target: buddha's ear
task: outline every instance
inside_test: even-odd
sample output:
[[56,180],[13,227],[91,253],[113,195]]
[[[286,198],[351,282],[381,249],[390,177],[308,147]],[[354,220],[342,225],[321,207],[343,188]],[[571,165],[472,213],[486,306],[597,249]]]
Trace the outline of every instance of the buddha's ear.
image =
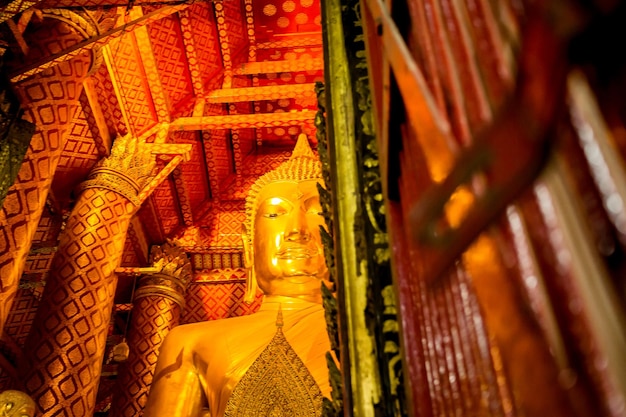
[[244,266],[246,269],[246,292],[244,297],[244,301],[249,304],[253,302],[256,296],[258,287],[254,267],[254,257],[251,237],[244,223],[242,225],[243,254]]
[[248,268],[252,267],[253,263],[253,251],[251,239],[251,236],[247,228],[245,223],[242,223],[241,228],[241,236],[243,243],[243,254],[244,268]]

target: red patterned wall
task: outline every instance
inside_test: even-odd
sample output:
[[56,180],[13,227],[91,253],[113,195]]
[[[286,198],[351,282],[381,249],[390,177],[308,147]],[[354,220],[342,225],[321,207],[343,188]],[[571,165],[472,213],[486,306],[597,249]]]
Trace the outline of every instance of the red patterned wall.
[[[315,71],[298,71],[278,73],[259,74],[255,79],[256,84],[260,86],[275,86],[297,84],[311,84],[324,81],[322,69]],[[258,50],[257,54],[260,60],[273,61],[279,61],[283,60],[296,62],[309,61],[320,58],[323,53],[321,45],[317,46],[278,49],[266,50]],[[255,103],[255,112],[266,113],[289,111],[294,109],[299,110],[306,109],[317,110],[317,100],[313,93],[310,97],[300,98],[284,98],[279,100],[259,101]],[[313,142],[315,138],[315,129],[313,125],[304,125],[299,127],[293,126],[288,128],[282,127],[264,128],[260,129],[260,136],[265,140],[285,140],[290,139],[295,140],[300,133],[305,133]]]
[[169,100],[171,109],[178,107],[179,103],[189,96],[193,95],[193,91],[190,72],[187,64],[180,26],[177,16],[168,16],[154,23],[149,26],[149,34],[156,61],[158,66],[158,70],[162,86]]
[[248,39],[245,30],[245,12],[242,6],[243,1],[224,1],[223,3],[225,15],[225,22],[227,26],[229,43],[230,43],[231,58],[233,66],[247,61],[248,55]]
[[[168,237],[181,223],[181,218],[177,203],[178,197],[172,181],[166,180],[161,183],[152,194],[151,198],[158,212],[158,217],[160,218],[164,234]],[[165,165],[164,161],[158,161],[159,170],[162,170]]]
[[179,132],[174,132],[170,134],[170,141],[174,143],[185,144],[194,144],[191,155],[190,160],[179,166],[186,180],[185,185],[189,199],[189,202],[195,219],[203,202],[209,199],[208,181],[206,165],[204,152],[202,150],[200,133],[195,131],[181,131]]
[[189,286],[186,299],[186,308],[181,319],[181,324],[220,319],[251,314],[257,311],[261,303],[261,297],[259,294],[252,304],[248,304],[243,301],[245,290],[245,282],[241,281],[235,282],[225,282],[213,283],[209,282],[193,283]]
[[194,40],[198,62],[203,79],[203,84],[208,87],[217,78],[221,78],[222,65],[222,61],[213,8],[210,2],[198,2],[192,6],[190,11],[191,21],[191,26],[194,32]]
[[97,94],[98,101],[100,106],[109,131],[112,137],[117,133],[122,136],[128,133],[127,128],[123,122],[122,111],[121,113],[120,104],[115,93],[114,88],[107,69],[106,65],[101,65],[92,77]]
[[75,189],[78,184],[84,180],[89,172],[101,157],[94,140],[93,134],[82,107],[78,107],[73,117],[73,122],[67,135],[65,145],[59,161],[52,185],[52,189],[56,198],[64,200],[70,196],[65,195]]
[[132,33],[111,41],[110,45],[112,53],[113,67],[115,75],[123,86],[123,90],[124,102],[120,104],[129,110],[131,121],[135,129],[135,134],[140,135],[154,125],[157,121],[155,108],[151,99],[148,87],[145,83],[146,77],[140,64],[141,60],[138,53],[134,35],[133,37]]
[[271,0],[264,2],[253,2],[254,9],[256,36],[258,42],[268,41],[274,39],[276,34],[292,34],[295,32],[312,32],[321,33],[321,23],[320,2],[312,0]]

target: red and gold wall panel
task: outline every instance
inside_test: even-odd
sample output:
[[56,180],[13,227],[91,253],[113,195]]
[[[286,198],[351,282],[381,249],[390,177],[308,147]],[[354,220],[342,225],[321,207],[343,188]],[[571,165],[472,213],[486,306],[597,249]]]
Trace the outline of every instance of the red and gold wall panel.
[[223,187],[225,182],[234,170],[232,154],[232,149],[230,145],[229,131],[225,130],[219,130],[210,132],[210,139],[213,149],[212,160],[209,164],[210,168],[214,163],[214,172],[218,180],[219,186]]
[[112,137],[116,134],[122,136],[128,133],[127,128],[124,123],[120,105],[114,90],[113,84],[109,76],[106,65],[101,65],[92,77],[97,95],[98,101],[109,131]]
[[208,245],[215,248],[222,247],[230,248],[242,246],[241,233],[241,226],[245,220],[245,215],[244,211],[224,210],[222,209],[215,215],[213,224],[210,230],[209,240]]
[[[151,198],[156,208],[162,225],[163,231],[167,236],[175,230],[181,223],[180,213],[179,212],[177,203],[178,199],[177,194],[172,181],[166,180],[161,183],[152,194]],[[158,165],[162,165],[160,169],[164,166],[164,162],[160,161],[159,160]]]
[[293,34],[295,32],[313,32],[322,33],[321,22],[320,2],[312,0],[272,0],[263,2],[253,2],[257,43],[275,39],[275,35]]
[[[195,253],[191,256],[190,260],[192,267],[196,273],[197,279],[200,275],[202,280],[219,279],[223,279],[221,275],[217,278],[210,273],[214,270],[229,269],[234,269],[238,270],[244,267],[243,252],[239,249],[234,249],[230,251],[211,251],[208,253]],[[238,275],[234,274],[228,277],[230,279],[240,279]],[[210,271],[206,273],[211,277],[205,276],[204,271]]]
[[[249,156],[243,165],[243,169],[242,176],[258,177],[269,171],[274,169],[283,162],[285,162],[290,156],[293,149],[281,151],[277,151],[270,153],[265,149],[261,149],[259,154]],[[248,188],[242,191],[247,194]]]
[[141,220],[141,226],[148,239],[152,242],[163,242],[165,238],[164,232],[161,224],[158,218],[158,212],[156,202],[151,196],[143,203],[137,214],[137,215]]
[[127,237],[125,242],[124,247],[122,258],[120,264],[122,266],[137,266],[142,264],[136,251],[136,248],[130,236],[127,233]]
[[[243,159],[250,154],[255,148],[255,129],[249,128],[244,129],[239,129],[238,131],[239,135],[240,149]],[[242,169],[243,172],[243,166]]]
[[79,106],[74,115],[72,124],[68,133],[64,148],[54,177],[52,188],[57,199],[64,200],[69,197],[69,193],[74,190],[79,183],[84,180],[89,172],[100,158],[99,152],[95,143],[90,125],[86,118],[84,110]]
[[222,60],[214,13],[211,3],[199,2],[190,7],[190,16],[199,68],[202,75],[202,79],[205,86],[210,85],[212,81],[220,75],[222,70]]
[[[323,56],[321,47],[272,50],[275,52],[270,56],[268,50],[258,50],[258,56],[270,60],[284,60],[293,62],[293,72],[287,72],[260,74],[255,77],[255,83],[260,86],[279,86],[285,90],[284,98],[277,100],[264,100],[255,102],[255,113],[287,112],[293,110],[317,110],[317,99],[312,86],[310,94],[298,96],[290,92],[290,86],[294,84],[312,84],[324,81],[323,70],[309,71],[296,71],[300,62],[305,61],[312,61]],[[263,140],[283,140],[290,139],[295,140],[300,133],[306,133],[310,140],[315,140],[315,129],[313,124],[305,124],[301,126],[261,128],[259,133]]]
[[245,12],[243,8],[243,2],[239,1],[224,1],[219,3],[223,4],[225,23],[228,33],[228,38],[231,55],[232,64],[236,65],[247,61],[248,55],[248,39],[245,30]]
[[[181,320],[181,324],[220,319],[251,314],[257,311],[261,303],[261,297],[259,296],[250,304],[245,303],[243,300],[245,293],[245,282],[241,279],[234,282],[218,282],[214,283],[206,282],[197,282],[191,283],[188,289],[186,300],[186,307]],[[242,272],[237,272],[233,275],[241,276]],[[226,271],[226,275],[232,275],[230,271]]]
[[209,199],[209,191],[207,186],[208,182],[205,155],[202,149],[201,137],[199,132],[195,131],[178,131],[170,134],[170,141],[174,143],[183,144],[193,144],[190,160],[180,165],[180,169],[185,180],[185,186],[188,195],[190,208],[194,214],[194,218],[197,213],[195,210],[201,207],[202,203]]
[[182,100],[193,94],[193,90],[190,71],[188,66],[182,39],[182,34],[177,16],[168,16],[149,26],[149,34],[155,59],[157,63],[157,68],[162,86],[169,100],[171,108],[176,108]]
[[[293,44],[289,45],[289,39],[284,41],[286,46],[268,49],[258,49],[257,54],[260,61],[302,61],[317,58],[322,58],[324,54],[322,47],[322,38],[320,37],[318,44],[305,46],[298,44],[297,39],[293,39]],[[293,70],[297,70],[296,66]]]
[[47,247],[43,246],[42,248],[32,248],[25,262],[24,269],[21,279],[35,282],[45,280],[51,265],[56,249],[55,247]]
[[121,106],[125,107],[130,115],[130,122],[134,127],[135,130],[134,135],[140,135],[151,127],[157,122],[156,111],[151,97],[142,66],[134,36],[132,34],[128,34],[121,38],[111,41],[110,46],[113,63],[112,64],[113,70],[121,86],[120,92],[124,98]]
[[60,213],[53,213],[48,209],[44,209],[41,216],[37,227],[33,236],[33,241],[41,243],[46,242],[55,243],[62,226],[62,221]]

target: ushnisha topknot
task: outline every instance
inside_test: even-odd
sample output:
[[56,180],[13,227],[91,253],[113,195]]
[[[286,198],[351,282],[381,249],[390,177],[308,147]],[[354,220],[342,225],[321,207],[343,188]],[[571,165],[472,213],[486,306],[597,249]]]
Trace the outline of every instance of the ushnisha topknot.
[[246,199],[245,209],[246,215],[245,224],[246,233],[249,243],[252,243],[254,238],[254,220],[258,205],[258,196],[260,191],[266,184],[277,181],[286,180],[299,181],[316,179],[322,181],[322,171],[321,164],[313,152],[310,146],[306,135],[302,132],[298,138],[296,145],[288,161],[282,163],[275,169],[259,177],[252,186]]

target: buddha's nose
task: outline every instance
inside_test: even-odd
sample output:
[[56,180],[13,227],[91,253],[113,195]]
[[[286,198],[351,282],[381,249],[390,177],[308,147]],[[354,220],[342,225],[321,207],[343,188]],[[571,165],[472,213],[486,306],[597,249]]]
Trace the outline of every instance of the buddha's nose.
[[285,236],[285,240],[292,241],[308,242],[311,237],[311,232],[308,224],[306,220],[306,211],[301,207],[296,207],[290,214],[286,227]]

